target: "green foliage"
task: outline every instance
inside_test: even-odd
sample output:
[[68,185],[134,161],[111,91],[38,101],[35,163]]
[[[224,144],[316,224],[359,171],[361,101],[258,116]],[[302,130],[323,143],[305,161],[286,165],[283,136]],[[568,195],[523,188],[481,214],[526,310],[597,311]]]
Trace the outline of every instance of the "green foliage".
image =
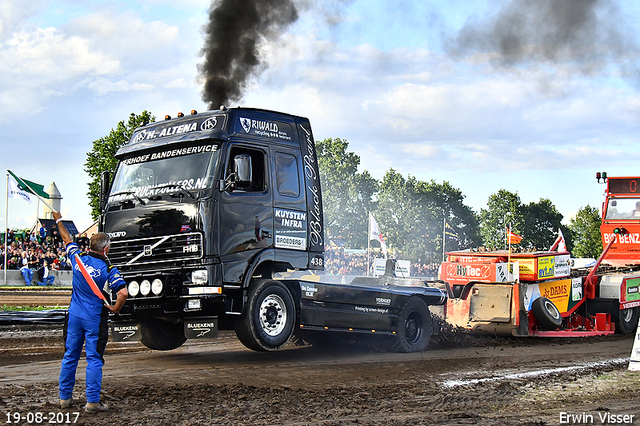
[[[524,208],[518,195],[501,188],[497,193],[490,196],[487,203],[487,209],[481,209],[480,216],[480,232],[485,246],[496,249],[502,249],[506,248],[506,228],[509,227],[514,232],[524,237],[525,221]],[[521,243],[526,244],[524,240]]]
[[104,171],[114,171],[117,165],[117,161],[115,155],[118,149],[128,141],[136,128],[149,123],[155,121],[155,117],[151,115],[148,111],[144,111],[139,115],[131,113],[127,122],[123,120],[118,123],[115,129],[111,129],[108,135],[97,140],[93,141],[93,147],[91,152],[87,153],[87,159],[84,165],[85,170],[92,179],[89,185],[89,189],[88,194],[92,217],[95,221],[99,216],[100,188],[101,176]]
[[315,142],[323,193],[324,222],[328,236],[335,238],[344,238],[346,247],[366,247],[368,212],[374,208],[373,195],[378,191],[378,182],[366,170],[361,173],[357,171],[361,158],[353,152],[348,152],[348,141],[337,138],[329,138],[322,141]]
[[[443,218],[445,218],[458,234],[458,240],[448,239],[447,250],[471,247],[479,242],[477,217],[470,207],[463,204],[464,197],[460,191],[448,183],[424,182],[410,176],[406,179],[391,168],[380,183],[366,171],[358,174],[359,156],[352,152],[348,152],[348,142],[338,138],[315,142],[322,184],[325,227],[330,238],[341,237],[345,239],[345,246],[351,248],[366,248],[368,243],[368,212],[373,212],[389,248],[395,251],[395,256],[414,261],[440,261],[442,253]],[[371,245],[377,247],[375,240]]]
[[451,250],[467,248],[477,246],[480,241],[478,216],[470,207],[464,204],[464,196],[460,190],[451,186],[450,182],[444,181],[441,185],[432,180],[429,182],[420,182],[419,185],[420,192],[425,195],[425,201],[428,201],[435,214],[436,219],[439,224],[435,227],[438,231],[436,239],[437,250],[441,250],[442,246],[442,234],[441,227],[444,226],[444,218],[458,236],[458,241],[452,240],[450,236],[445,247],[446,250]]
[[439,184],[434,181],[428,182],[419,181],[410,175],[407,179],[391,168],[383,179],[378,196],[378,208],[375,215],[389,248],[395,252],[395,257],[414,261],[418,260],[423,261],[442,261],[442,243],[444,218],[458,235],[458,240],[448,239],[446,249],[453,250],[469,247],[478,243],[478,220],[472,209],[463,204],[464,197],[459,190],[454,188],[447,182]]
[[541,199],[536,203],[530,203],[524,207],[525,227],[523,231],[523,240],[521,245],[529,249],[546,250],[552,246],[558,235],[558,229],[562,229],[564,235],[568,241],[569,234],[561,223],[563,216],[556,208],[549,199]]
[[55,307],[49,306],[12,306],[4,304],[5,305],[0,306],[0,311],[5,312],[29,311],[43,311],[61,309],[67,309],[67,306],[62,306],[56,305]]
[[420,254],[434,251],[436,247],[428,245],[429,232],[428,225],[436,220],[429,209],[421,210],[419,203],[419,198],[416,178],[410,176],[406,179],[394,169],[390,169],[383,178],[378,196],[378,208],[374,215],[382,233],[388,248],[394,251],[394,257],[404,259],[410,256],[414,259],[421,258]]
[[601,218],[597,208],[588,206],[579,209],[575,217],[570,220],[569,229],[573,238],[573,244],[569,248],[574,258],[575,257],[598,258],[602,252],[603,248],[600,230]]

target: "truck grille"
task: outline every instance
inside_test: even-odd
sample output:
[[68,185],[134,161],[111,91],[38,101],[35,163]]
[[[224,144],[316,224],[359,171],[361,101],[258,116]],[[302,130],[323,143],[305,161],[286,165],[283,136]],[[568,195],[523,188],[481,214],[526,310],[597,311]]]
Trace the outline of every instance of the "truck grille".
[[109,259],[114,266],[127,266],[140,265],[164,262],[171,262],[196,259],[201,259],[203,254],[202,237],[200,233],[185,233],[173,235],[127,240],[112,241],[109,252]]

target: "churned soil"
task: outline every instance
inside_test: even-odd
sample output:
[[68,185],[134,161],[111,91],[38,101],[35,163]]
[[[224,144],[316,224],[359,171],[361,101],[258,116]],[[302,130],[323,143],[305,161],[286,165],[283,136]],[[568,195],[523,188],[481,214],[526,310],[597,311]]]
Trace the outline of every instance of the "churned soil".
[[[619,424],[640,424],[640,372],[628,372],[627,367],[634,336],[614,336],[570,339],[508,338],[469,335],[455,329],[434,338],[428,351],[410,354],[386,353],[378,341],[340,343],[335,341],[328,347],[311,347],[300,341],[274,353],[253,352],[243,347],[232,332],[221,332],[217,340],[188,342],[182,348],[166,352],[150,351],[138,343],[108,343],[103,383],[103,401],[109,405],[109,412],[91,415],[84,413],[84,359],[79,363],[73,408],[62,411],[58,408],[57,381],[63,350],[61,325],[0,326],[0,422],[7,424],[30,424],[26,421],[10,423],[16,414],[43,413],[42,425],[62,412],[76,424],[177,425],[510,425],[601,424],[613,418]],[[586,422],[575,421],[580,414]]]

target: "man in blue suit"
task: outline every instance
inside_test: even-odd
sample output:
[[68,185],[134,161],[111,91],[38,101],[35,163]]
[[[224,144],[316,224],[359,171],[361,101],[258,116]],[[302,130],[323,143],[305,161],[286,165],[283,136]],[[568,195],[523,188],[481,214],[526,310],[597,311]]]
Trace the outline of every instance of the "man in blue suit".
[[[76,370],[84,342],[87,362],[86,375],[86,399],[85,412],[92,413],[106,411],[108,407],[99,401],[102,381],[102,367],[104,363],[103,357],[108,337],[108,326],[107,321],[109,312],[119,312],[128,297],[127,287],[117,268],[111,266],[107,257],[110,245],[110,237],[104,233],[97,233],[92,236],[90,242],[90,252],[81,254],[78,244],[74,243],[68,231],[61,222],[62,218],[60,212],[53,212],[53,217],[56,221],[56,225],[66,248],[67,255],[72,264],[72,296],[65,328],[65,352],[61,367],[59,382],[59,393],[61,409],[71,407]],[[117,294],[116,305],[109,305],[106,301],[110,296],[107,289],[113,294]],[[84,268],[90,277],[89,282],[80,268]],[[98,297],[101,292],[105,299]]]

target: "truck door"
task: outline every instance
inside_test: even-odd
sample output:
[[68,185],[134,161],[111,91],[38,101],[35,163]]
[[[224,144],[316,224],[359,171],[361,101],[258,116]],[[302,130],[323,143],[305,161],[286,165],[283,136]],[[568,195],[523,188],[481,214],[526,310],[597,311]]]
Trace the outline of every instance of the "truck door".
[[273,147],[272,152],[273,159],[272,166],[274,209],[274,242],[276,249],[286,249],[284,250],[276,250],[276,260],[291,263],[294,267],[306,268],[308,260],[307,216],[301,155],[298,150],[281,147]]
[[220,200],[218,232],[220,252],[225,282],[241,283],[248,264],[258,251],[273,245],[273,223],[272,192],[268,186],[269,178],[266,150],[238,143],[229,144],[225,161],[225,177],[230,176],[234,171],[234,160],[237,155],[248,155],[251,160],[251,180],[250,184],[240,187],[232,185],[221,193]]

